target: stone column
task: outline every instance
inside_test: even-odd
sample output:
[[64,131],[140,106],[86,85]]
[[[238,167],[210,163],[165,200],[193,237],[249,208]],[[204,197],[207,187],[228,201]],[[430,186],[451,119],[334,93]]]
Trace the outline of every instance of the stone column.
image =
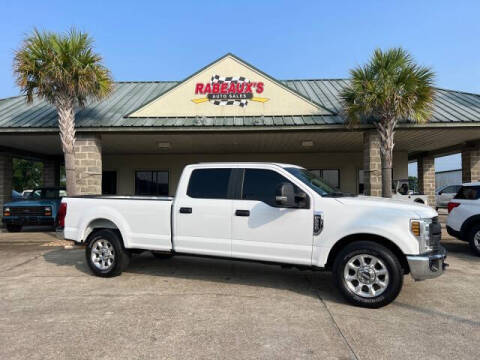
[[100,135],[90,134],[78,134],[75,145],[75,161],[76,167],[77,189],[78,195],[93,195],[102,193],[102,162],[101,139]]
[[[11,195],[13,187],[12,180],[13,175],[12,158],[10,154],[0,153],[0,211],[3,211],[3,205],[5,203],[11,200]],[[3,217],[3,212],[1,214]]]
[[57,160],[44,160],[43,163],[43,186],[48,187],[58,187],[60,183],[60,162]]
[[464,183],[480,181],[480,148],[476,147],[471,148],[467,148],[463,150],[461,155],[462,161],[462,182]]
[[417,163],[418,179],[418,183],[420,192],[427,196],[429,206],[434,207],[436,206],[435,195],[435,175],[434,156],[429,155],[419,157]]
[[368,131],[364,132],[363,147],[364,145],[363,152],[364,164],[363,168],[364,174],[364,183],[365,195],[378,196],[382,196],[382,177],[381,168],[380,145],[379,136],[376,131]]

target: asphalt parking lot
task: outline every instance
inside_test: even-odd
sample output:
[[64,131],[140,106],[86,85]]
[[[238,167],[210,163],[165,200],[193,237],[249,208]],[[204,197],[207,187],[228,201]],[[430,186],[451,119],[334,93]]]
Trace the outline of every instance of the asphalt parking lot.
[[299,359],[304,358],[335,359],[478,359],[480,326],[480,258],[471,255],[467,244],[445,237],[444,244],[449,252],[447,273],[442,278],[416,283],[406,276],[403,291],[394,303],[381,309],[373,310],[353,307],[345,303],[333,286],[330,274],[281,268],[273,265],[185,257],[157,260],[147,253],[134,257],[128,270],[119,278],[105,279],[92,276],[86,266],[83,249],[44,246],[55,239],[53,233],[41,233],[35,229],[17,234],[0,233],[0,359],[75,359],[94,358],[98,359],[223,358]]

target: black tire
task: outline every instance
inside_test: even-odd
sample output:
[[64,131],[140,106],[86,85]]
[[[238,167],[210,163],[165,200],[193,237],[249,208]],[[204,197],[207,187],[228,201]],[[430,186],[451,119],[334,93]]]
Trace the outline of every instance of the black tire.
[[22,225],[16,225],[8,224],[7,226],[6,224],[7,231],[10,232],[20,232],[22,229]]
[[173,257],[173,254],[171,253],[159,252],[155,251],[151,251],[152,254],[155,258],[160,259],[167,259]]
[[[337,254],[333,266],[333,275],[335,284],[347,301],[357,306],[369,308],[380,308],[392,302],[398,295],[403,285],[403,280],[404,272],[396,255],[387,248],[377,243],[370,241],[358,241],[349,244]],[[382,293],[377,296],[368,297],[359,295],[350,289],[344,274],[345,269],[349,261],[356,256],[362,254],[374,256],[382,262],[388,273],[389,280]],[[364,290],[364,285],[357,280],[358,285],[354,284],[354,279],[351,286],[362,286],[359,288]],[[385,276],[384,275],[377,276],[380,281],[380,276]],[[374,287],[379,285],[371,284]],[[365,285],[367,289],[369,285]]]
[[[112,277],[120,275],[128,266],[130,259],[129,253],[124,249],[121,237],[116,231],[108,229],[103,229],[94,232],[89,237],[88,244],[86,248],[86,260],[89,267],[95,275],[102,277]],[[102,240],[106,240],[102,244],[110,243],[113,248],[114,257],[110,265],[102,270],[92,259],[92,252],[94,251],[94,247],[98,250]]]
[[[475,255],[480,256],[480,224],[478,224],[473,226],[470,230],[468,234],[468,240],[470,247],[471,250]],[[477,244],[475,238],[477,235]]]

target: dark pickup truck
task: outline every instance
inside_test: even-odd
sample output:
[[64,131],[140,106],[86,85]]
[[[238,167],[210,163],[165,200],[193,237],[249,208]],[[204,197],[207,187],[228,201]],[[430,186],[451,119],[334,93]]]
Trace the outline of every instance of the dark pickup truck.
[[37,188],[25,199],[5,203],[3,207],[3,216],[2,220],[9,232],[19,232],[24,225],[46,225],[56,227],[57,216],[58,210],[62,197],[67,195],[64,188]]

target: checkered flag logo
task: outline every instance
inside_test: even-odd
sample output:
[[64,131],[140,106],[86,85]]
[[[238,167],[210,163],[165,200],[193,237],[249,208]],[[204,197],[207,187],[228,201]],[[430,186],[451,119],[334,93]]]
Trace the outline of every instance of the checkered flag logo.
[[[227,83],[227,87],[230,87],[230,84],[233,83],[237,86],[239,84],[245,84],[251,82],[243,76],[237,77],[228,76],[230,77],[224,77],[217,75],[213,75],[211,78],[211,85],[218,83],[218,84]],[[248,105],[248,99],[235,99],[223,100],[211,99],[208,101],[214,105],[224,106],[227,105],[234,105],[244,107]]]

